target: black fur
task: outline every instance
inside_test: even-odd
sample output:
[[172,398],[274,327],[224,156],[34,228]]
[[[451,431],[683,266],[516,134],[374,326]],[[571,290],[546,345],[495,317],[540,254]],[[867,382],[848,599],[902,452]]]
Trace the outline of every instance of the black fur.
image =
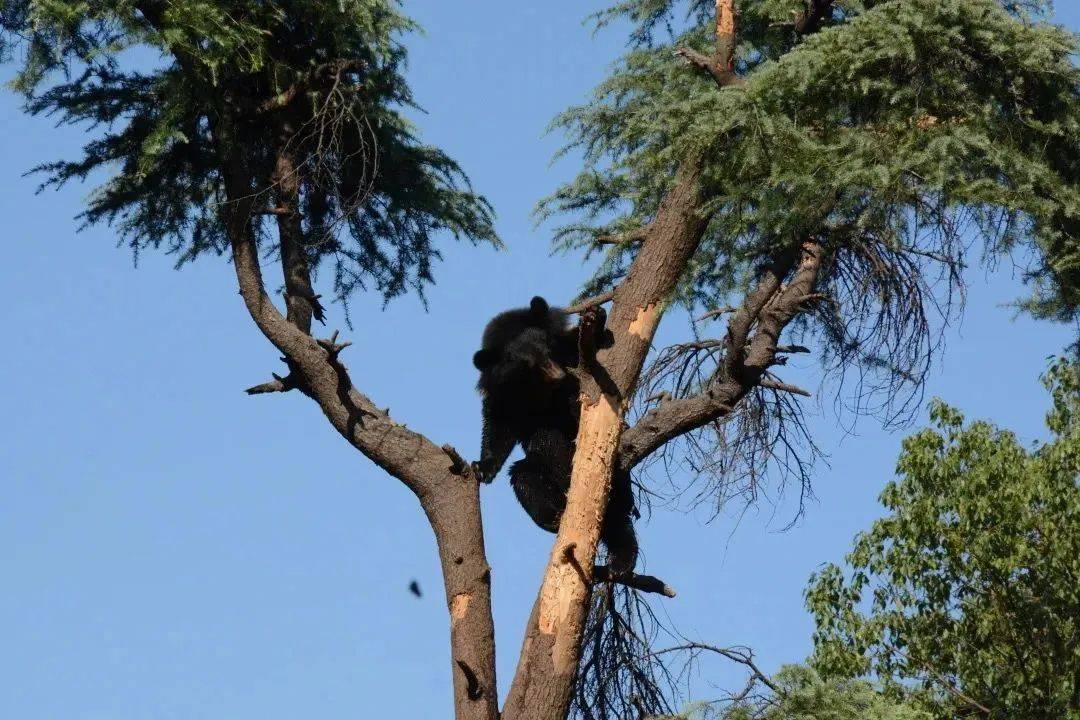
[[[511,484],[521,505],[540,528],[556,533],[566,502],[580,412],[579,383],[569,370],[578,366],[578,336],[564,311],[550,307],[542,297],[534,297],[529,307],[505,311],[491,320],[484,331],[481,348],[472,358],[481,373],[478,386],[483,398],[483,430],[481,456],[475,467],[482,482],[492,482],[516,444],[521,443],[526,455],[510,467]],[[629,476],[615,477],[601,536],[608,550],[609,562],[615,572],[629,572],[635,566],[638,548],[632,520],[634,506]]]

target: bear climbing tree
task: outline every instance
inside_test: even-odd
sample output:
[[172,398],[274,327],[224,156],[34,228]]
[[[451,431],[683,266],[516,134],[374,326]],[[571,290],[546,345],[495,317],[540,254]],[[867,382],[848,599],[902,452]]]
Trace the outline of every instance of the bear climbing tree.
[[[520,444],[526,455],[510,468],[510,482],[521,505],[537,525],[550,532],[557,532],[566,503],[580,415],[579,350],[579,327],[571,328],[566,311],[551,307],[543,297],[534,297],[528,307],[504,311],[490,321],[483,332],[482,346],[472,359],[481,376],[477,385],[483,399],[481,458],[475,465],[480,481],[491,482],[506,460],[515,444]],[[614,477],[611,496],[601,527],[601,538],[608,550],[608,568],[614,575],[625,576],[632,572],[637,558],[637,540],[633,526],[634,503],[629,472]],[[609,333],[604,326],[606,314],[600,307],[589,308],[597,347],[603,345]]]
[[[479,467],[394,419],[356,386],[343,358],[349,342],[315,335],[311,320],[327,318],[316,285],[341,301],[367,286],[390,298],[429,283],[439,234],[497,245],[491,210],[448,156],[421,142],[400,109],[412,99],[403,77],[401,33],[412,26],[389,0],[270,2],[263,0],[9,0],[0,12],[0,52],[22,61],[12,86],[25,95],[28,109],[100,131],[76,159],[43,164],[47,185],[107,174],[106,183],[88,198],[85,222],[112,222],[135,250],[165,247],[183,261],[226,254],[250,318],[286,365],[249,393],[299,392],[311,398],[346,442],[414,493],[436,537],[447,607],[456,720],[564,720],[573,708],[575,687],[589,689],[596,704],[577,714],[603,720],[665,714],[661,695],[635,692],[641,674],[614,675],[618,682],[590,683],[594,670],[658,657],[653,651],[583,663],[587,612],[596,586],[606,581],[662,590],[637,574],[610,573],[594,562],[603,535],[614,550],[609,509],[634,467],[674,447],[720,473],[718,497],[780,456],[797,481],[806,482],[809,464],[791,456],[804,390],[779,377],[792,353],[817,352],[827,373],[857,373],[856,411],[895,415],[917,393],[936,349],[933,318],[963,286],[964,249],[981,236],[991,258],[1022,243],[1037,257],[1035,310],[1064,312],[1061,277],[1077,275],[1080,84],[1076,38],[1037,15],[1042,3],[995,0],[888,0],[842,4],[829,0],[623,0],[598,16],[601,24],[631,24],[631,48],[589,104],[563,114],[559,123],[587,166],[544,206],[575,217],[557,236],[561,246],[606,252],[583,295],[574,369],[577,398],[563,391],[556,428],[491,425]],[[563,487],[569,438],[574,437],[565,504],[507,698],[500,709],[495,669],[495,636],[479,492],[515,442],[526,445],[526,464],[512,471],[532,513],[551,528],[561,502],[542,507],[527,492],[535,486]],[[528,351],[543,382],[563,382],[573,351],[538,335],[565,328],[548,311],[545,328],[517,330],[481,350],[544,346],[550,365]],[[659,320],[674,305],[705,311],[688,342],[653,349]],[[601,306],[608,305],[609,342],[600,342]],[[476,364],[501,373],[490,354]],[[128,68],[132,56],[156,60]]]

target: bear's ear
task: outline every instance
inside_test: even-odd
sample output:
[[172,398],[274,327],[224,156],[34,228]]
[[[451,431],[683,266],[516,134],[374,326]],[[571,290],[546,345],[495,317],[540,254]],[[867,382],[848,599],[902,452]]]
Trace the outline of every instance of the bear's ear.
[[485,370],[494,365],[498,357],[498,352],[490,349],[481,349],[474,354],[473,359],[474,366],[479,370]]
[[550,310],[548,303],[543,297],[536,296],[532,298],[530,305],[530,312],[534,317],[546,319],[547,316]]

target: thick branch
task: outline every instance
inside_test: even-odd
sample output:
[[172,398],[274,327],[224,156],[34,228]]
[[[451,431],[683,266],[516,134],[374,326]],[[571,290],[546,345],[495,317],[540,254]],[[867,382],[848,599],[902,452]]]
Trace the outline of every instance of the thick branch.
[[[823,248],[816,240],[802,243],[798,266],[787,285],[783,283],[794,265],[787,254],[767,267],[730,320],[723,372],[700,393],[689,397],[666,401],[651,410],[634,426],[625,430],[620,441],[619,466],[621,472],[627,472],[671,440],[730,414],[740,401],[758,385],[802,395],[810,395],[804,390],[763,377],[766,371],[773,363],[778,352],[794,352],[806,350],[800,346],[777,346],[776,341],[784,327],[800,312],[806,297],[812,296],[818,280],[823,259]],[[757,332],[747,341],[747,336],[756,324]]]
[[[700,213],[705,153],[697,153],[684,159],[626,275],[615,291],[607,326],[614,338],[612,345],[598,353],[598,362],[615,392],[598,382],[603,395],[583,394],[580,424],[566,507],[538,596],[528,624],[517,670],[503,711],[503,720],[562,720],[567,714],[581,650],[600,524],[606,509],[612,475],[616,465],[627,400],[633,395],[665,302],[669,300],[706,232],[708,221]],[[717,52],[709,72],[722,88],[742,82],[734,73],[734,49],[737,38],[733,0],[717,0]],[[750,322],[741,333],[742,341],[749,340]],[[748,389],[742,377],[730,381]],[[572,548],[572,563],[565,552]],[[781,290],[778,284],[769,295]]]

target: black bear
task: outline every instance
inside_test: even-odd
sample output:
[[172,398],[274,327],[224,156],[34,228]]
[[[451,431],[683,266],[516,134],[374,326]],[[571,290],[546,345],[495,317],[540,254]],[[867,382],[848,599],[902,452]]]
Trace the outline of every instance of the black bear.
[[[472,359],[480,374],[478,388],[483,398],[483,427],[481,456],[475,467],[481,482],[492,482],[516,444],[521,443],[526,456],[510,467],[510,482],[520,503],[540,528],[556,533],[566,503],[580,413],[579,382],[570,369],[578,366],[578,329],[570,326],[567,312],[550,306],[542,297],[533,297],[529,307],[510,310],[495,316],[485,328],[481,348]],[[607,548],[609,567],[616,573],[631,572],[636,562],[638,547],[633,525],[634,503],[629,475],[621,474],[615,478],[600,536]]]

